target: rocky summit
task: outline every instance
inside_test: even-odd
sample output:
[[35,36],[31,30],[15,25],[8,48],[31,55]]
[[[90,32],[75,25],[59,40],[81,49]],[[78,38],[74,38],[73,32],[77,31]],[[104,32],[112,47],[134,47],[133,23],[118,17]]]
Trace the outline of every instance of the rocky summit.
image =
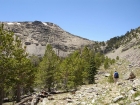
[[44,54],[46,47],[47,44],[49,44],[53,46],[55,52],[60,56],[64,57],[66,56],[73,51],[80,48],[81,47],[86,45],[90,45],[94,43],[94,42],[84,38],[77,36],[65,31],[57,25],[49,22],[33,21],[35,22],[3,22],[4,24],[4,28],[8,30],[13,31],[15,35],[19,37],[22,41],[23,45],[27,46],[26,47],[26,49],[29,54],[30,55],[34,55],[41,56]]

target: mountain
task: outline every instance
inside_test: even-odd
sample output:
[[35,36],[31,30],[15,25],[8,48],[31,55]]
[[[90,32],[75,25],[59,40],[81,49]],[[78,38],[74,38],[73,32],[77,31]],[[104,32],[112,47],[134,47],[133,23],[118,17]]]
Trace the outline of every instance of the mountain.
[[4,28],[8,30],[13,31],[16,36],[20,36],[19,37],[22,41],[23,45],[26,45],[26,49],[30,56],[31,55],[36,55],[40,56],[44,55],[44,54],[46,47],[47,44],[51,44],[54,49],[55,52],[60,56],[64,57],[66,56],[75,50],[80,48],[86,45],[90,45],[94,44],[94,41],[89,40],[72,34],[64,30],[57,25],[53,23],[47,22],[36,21],[32,22],[26,21],[24,22],[3,22],[4,24]]
[[108,56],[110,58],[116,58],[117,56],[122,59],[127,61],[131,64],[130,65],[138,67],[140,67],[140,27],[139,27],[135,29],[131,29],[131,30],[126,32],[126,34],[119,37],[120,36],[112,38],[106,42],[105,53],[106,51],[106,56]]
[[110,58],[112,58],[116,59],[117,55],[120,59],[124,59],[128,61],[134,66],[138,66],[140,67],[140,42],[140,27],[136,28],[137,29],[132,29],[129,31],[128,31],[123,35],[114,37],[109,40],[105,42],[97,42],[86,39],[72,34],[64,30],[57,25],[53,23],[48,22],[34,21],[32,22],[26,21],[24,22],[2,22],[4,23],[4,27],[5,29],[13,31],[16,36],[20,36],[19,37],[22,41],[23,45],[26,45],[26,49],[29,54],[30,55],[34,55],[32,54],[39,56],[43,56],[45,51],[46,47],[47,44],[51,44],[53,48],[57,55],[64,57],[66,56],[75,50],[76,50],[84,46],[88,46],[93,49],[97,52],[100,52],[104,54]]
[[[54,104],[60,105],[64,104],[64,105],[68,104],[77,105],[113,105],[139,105],[140,103],[140,27],[136,28],[137,29],[132,29],[125,34],[121,36],[114,37],[109,40],[105,42],[96,42],[73,35],[65,31],[58,26],[52,23],[46,22],[35,21],[33,22],[4,22],[4,25],[5,29],[13,31],[16,36],[19,36],[23,43],[23,44],[27,46],[27,51],[30,55],[34,54],[39,56],[43,56],[47,44],[51,44],[54,49],[59,56],[67,56],[67,55],[75,50],[87,45],[91,48],[98,52],[102,53],[110,58],[116,59],[118,57],[119,59],[112,65],[107,69],[105,69],[103,65],[99,68],[95,78],[95,84],[83,85],[79,86],[76,91],[68,92],[69,93],[59,92],[63,94],[48,95],[48,100],[46,100],[46,104],[49,105],[56,105]],[[112,76],[114,71],[118,71],[119,75],[119,79],[117,83],[110,82],[113,80]],[[128,79],[130,76],[131,71],[132,72],[136,75],[136,78],[130,79]],[[40,101],[38,105],[45,103],[45,97],[42,102]]]

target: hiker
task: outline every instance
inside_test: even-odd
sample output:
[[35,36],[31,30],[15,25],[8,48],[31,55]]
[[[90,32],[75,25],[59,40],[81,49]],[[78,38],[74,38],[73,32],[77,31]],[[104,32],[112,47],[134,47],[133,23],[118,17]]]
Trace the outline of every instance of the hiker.
[[118,72],[116,71],[115,71],[113,76],[115,84],[116,83],[117,83],[119,76]]

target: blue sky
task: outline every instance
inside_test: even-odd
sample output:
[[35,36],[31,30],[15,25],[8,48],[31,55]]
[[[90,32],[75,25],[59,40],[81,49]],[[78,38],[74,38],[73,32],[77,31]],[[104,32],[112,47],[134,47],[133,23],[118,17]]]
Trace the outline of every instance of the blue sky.
[[63,29],[75,35],[92,40],[97,41],[106,41],[113,37],[123,35],[128,31],[130,31],[130,29],[134,29],[140,26],[140,0],[0,0],[0,5],[1,3],[0,10],[1,10],[0,15],[0,21],[7,21],[11,22],[16,21],[34,21],[36,20],[44,22],[50,22],[54,23],[58,25]]

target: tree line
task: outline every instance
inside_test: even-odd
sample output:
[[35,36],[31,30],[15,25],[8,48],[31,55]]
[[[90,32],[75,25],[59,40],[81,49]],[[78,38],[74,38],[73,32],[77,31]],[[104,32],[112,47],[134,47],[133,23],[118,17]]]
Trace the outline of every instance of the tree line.
[[136,39],[138,43],[139,41],[139,37],[138,36],[140,32],[140,27],[139,27],[135,29],[131,29],[130,31],[127,31],[124,35],[118,36],[112,38],[106,42],[106,49],[105,47],[106,52],[105,50],[106,53],[115,49],[117,49],[122,45],[124,45],[131,41],[132,39]]

